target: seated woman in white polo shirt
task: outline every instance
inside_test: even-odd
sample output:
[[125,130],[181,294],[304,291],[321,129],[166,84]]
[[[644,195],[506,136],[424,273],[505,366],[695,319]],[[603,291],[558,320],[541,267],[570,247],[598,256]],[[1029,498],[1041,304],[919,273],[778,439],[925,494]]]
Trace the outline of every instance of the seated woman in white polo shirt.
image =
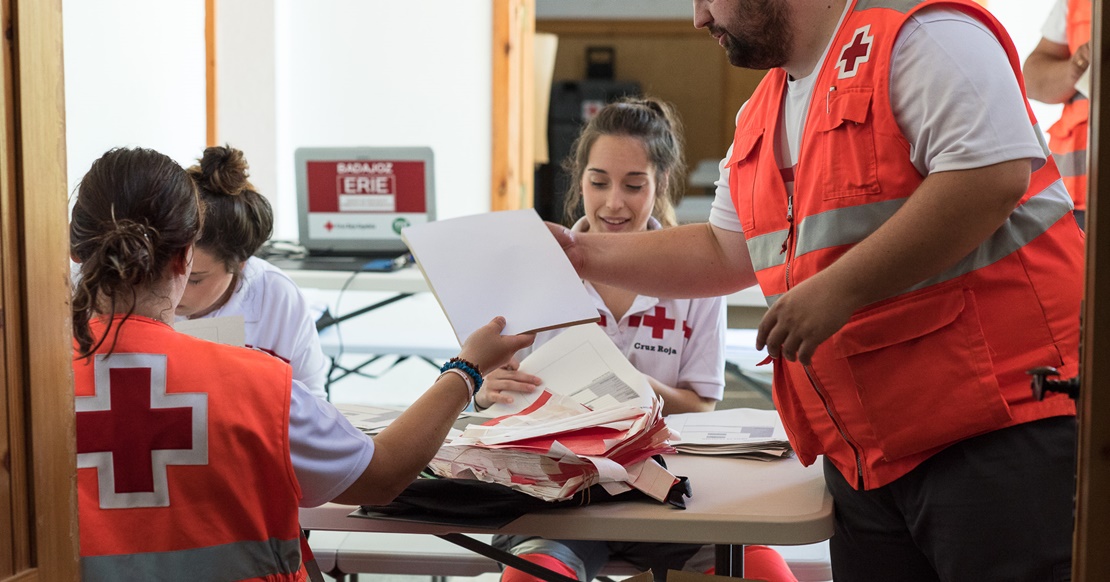
[[229,146],[213,146],[205,149],[201,158],[187,172],[197,185],[198,194],[205,207],[203,230],[195,248],[191,278],[176,312],[177,320],[242,315],[244,319],[245,342],[248,346],[265,351],[292,365],[295,379],[303,383],[312,394],[322,399],[327,399],[326,385],[329,362],[322,350],[314,319],[307,301],[298,287],[284,272],[263,259],[253,256],[273,233],[273,214],[269,201],[248,181],[248,165],[242,151]]
[[[655,99],[627,99],[605,106],[585,127],[564,167],[572,178],[564,216],[575,221],[573,230],[622,233],[656,229],[676,224],[674,204],[685,181],[681,132],[671,106]],[[722,297],[691,299],[664,299],[642,296],[624,289],[583,281],[601,316],[599,324],[635,367],[646,375],[650,384],[664,402],[663,414],[711,411],[722,398],[724,385],[725,304]],[[654,571],[657,580],[663,580],[668,569],[707,572],[714,566],[713,546],[661,543],[548,540],[533,536],[497,536],[493,545],[578,580],[592,580],[607,561],[617,558]],[[513,402],[513,393],[532,392],[541,380],[514,368],[519,359],[560,333],[560,329],[538,333],[533,347],[518,353],[512,364],[488,374],[474,402],[481,409],[498,402]],[[750,546],[745,554],[746,575],[775,582],[795,580],[778,552],[764,546]],[[538,579],[509,567],[502,575],[502,582],[531,582]]]

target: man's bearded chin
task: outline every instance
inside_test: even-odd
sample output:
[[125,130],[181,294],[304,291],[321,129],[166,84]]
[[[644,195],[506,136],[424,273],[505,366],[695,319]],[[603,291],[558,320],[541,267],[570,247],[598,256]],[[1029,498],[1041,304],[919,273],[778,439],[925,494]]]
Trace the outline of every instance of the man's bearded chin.
[[725,44],[726,55],[730,63],[736,67],[757,70],[765,70],[782,66],[787,62],[785,46],[771,47],[761,46],[742,43],[733,36],[729,35]]

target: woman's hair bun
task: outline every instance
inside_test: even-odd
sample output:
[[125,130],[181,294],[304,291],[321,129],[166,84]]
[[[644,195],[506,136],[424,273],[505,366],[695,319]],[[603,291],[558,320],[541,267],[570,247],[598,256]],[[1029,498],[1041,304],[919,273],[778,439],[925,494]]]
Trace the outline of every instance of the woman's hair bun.
[[129,219],[121,219],[116,222],[115,228],[102,234],[99,241],[100,249],[105,261],[111,268],[120,282],[132,285],[140,283],[153,277],[155,266],[156,250],[158,243],[158,232],[145,222],[139,222]]
[[248,178],[248,165],[242,151],[228,146],[213,146],[205,149],[199,165],[189,169],[200,186],[212,193],[233,196],[238,195],[246,189],[251,188]]

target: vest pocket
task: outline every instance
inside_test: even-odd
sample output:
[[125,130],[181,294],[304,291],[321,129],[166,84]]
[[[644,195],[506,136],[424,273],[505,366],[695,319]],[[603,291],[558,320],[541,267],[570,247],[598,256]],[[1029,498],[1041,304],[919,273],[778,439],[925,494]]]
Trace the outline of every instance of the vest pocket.
[[751,232],[755,227],[755,208],[754,197],[757,179],[759,145],[761,144],[764,131],[762,128],[739,131],[735,136],[731,155],[726,165],[730,169],[729,182],[730,194],[739,219],[745,232]]
[[826,114],[814,120],[817,133],[821,142],[818,152],[821,158],[817,166],[824,177],[824,186],[821,190],[824,200],[861,195],[876,194],[880,191],[877,175],[877,160],[871,114],[872,88],[847,88],[828,92]]
[[1008,405],[1003,397],[995,375],[989,350],[979,320],[974,294],[960,286],[945,286],[939,289],[896,300],[866,313],[846,325],[838,339],[837,352],[847,360],[860,402],[884,458],[890,461],[939,447],[1000,427],[1011,419]]

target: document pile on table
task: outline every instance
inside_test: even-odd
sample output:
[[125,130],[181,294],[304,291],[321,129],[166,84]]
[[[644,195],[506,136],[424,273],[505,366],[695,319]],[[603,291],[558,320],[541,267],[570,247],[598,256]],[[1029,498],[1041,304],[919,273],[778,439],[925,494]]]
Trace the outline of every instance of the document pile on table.
[[543,379],[543,384],[531,395],[516,395],[513,405],[496,404],[482,413],[490,417],[484,424],[471,424],[442,447],[429,466],[439,476],[472,479],[499,483],[549,501],[566,499],[598,482],[612,495],[635,488],[663,502],[676,477],[650,457],[673,450],[667,442],[672,435],[662,418],[662,402],[654,393],[643,374],[637,371],[596,324],[572,326],[521,361],[520,369]]
[[671,414],[667,419],[668,426],[681,435],[671,441],[676,450],[681,453],[709,455],[723,455],[763,460],[772,460],[790,456],[793,452],[780,419],[776,411],[747,408],[735,408],[702,413]]

